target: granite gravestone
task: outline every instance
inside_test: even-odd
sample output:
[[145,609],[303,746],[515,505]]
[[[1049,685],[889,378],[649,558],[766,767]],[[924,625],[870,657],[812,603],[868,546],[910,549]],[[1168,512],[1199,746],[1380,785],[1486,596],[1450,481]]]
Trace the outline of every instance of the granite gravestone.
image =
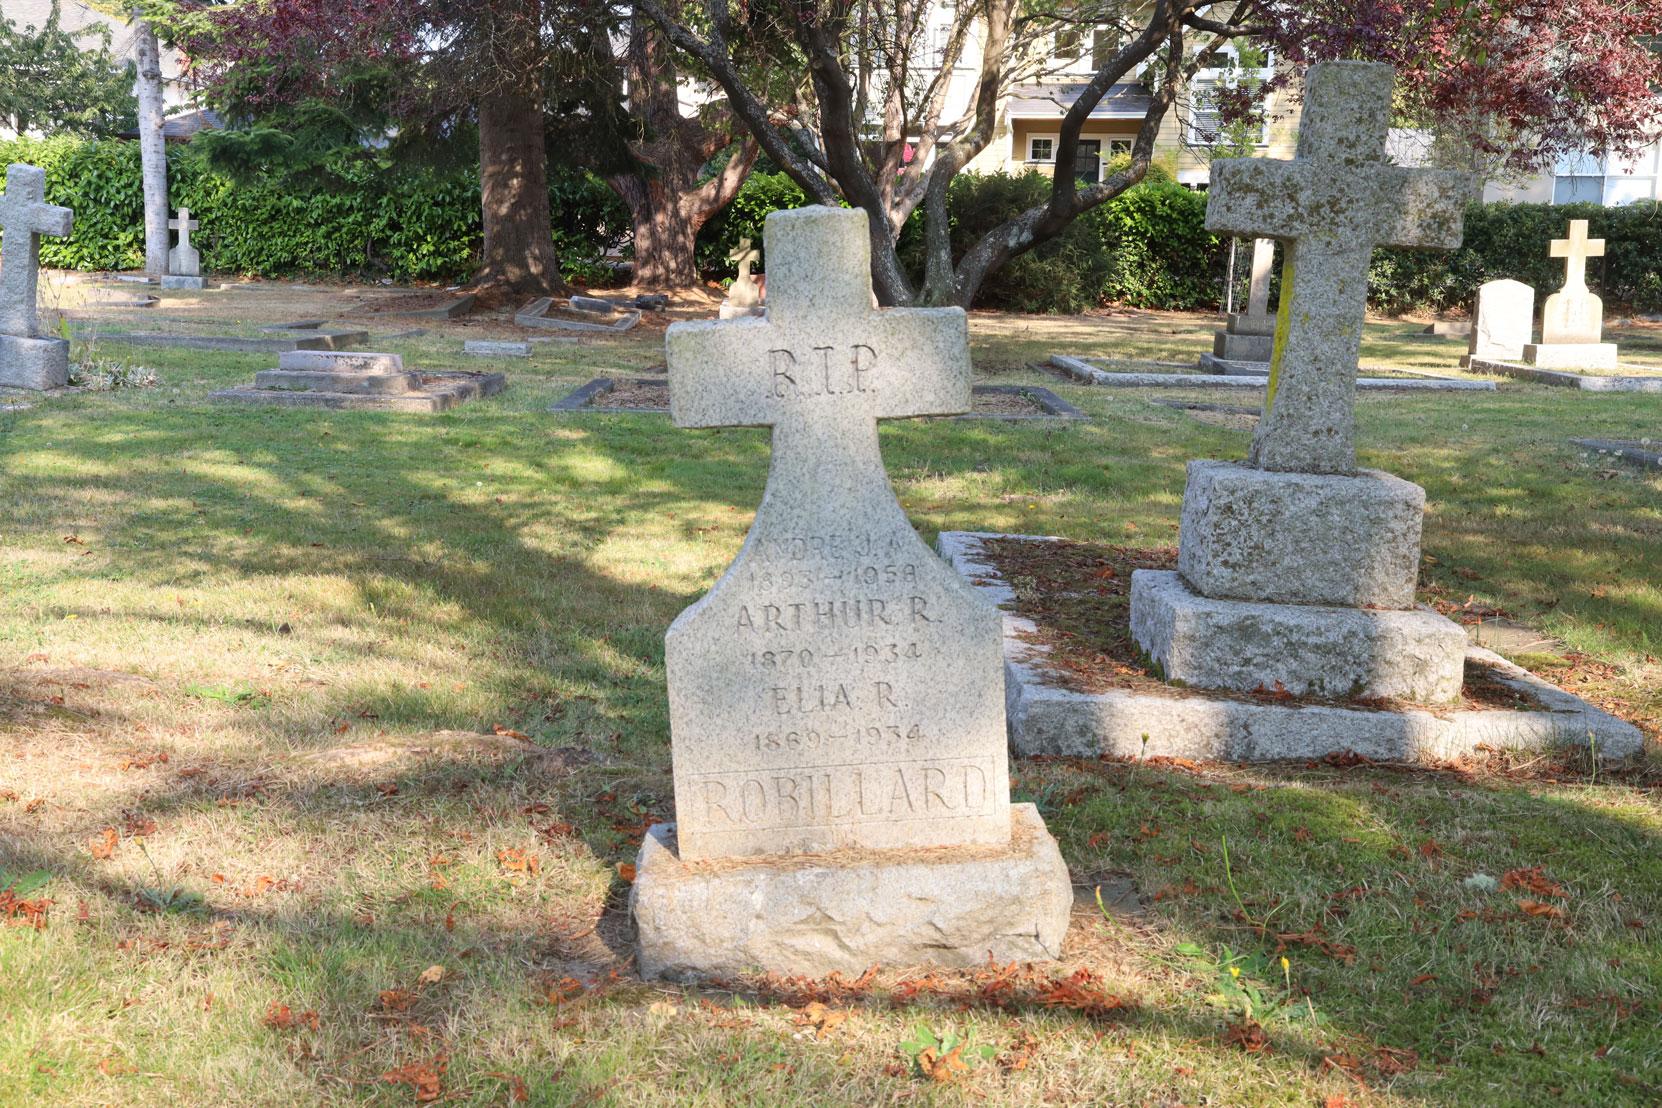
[[[774,451],[762,503],[738,556],[709,594],[677,617],[665,640],[677,822],[672,833],[657,827],[641,850],[633,896],[644,973],[689,976],[758,967],[803,972],[864,968],[872,961],[984,962],[987,956],[1047,957],[1057,953],[1070,895],[1066,872],[1034,808],[1009,804],[1000,616],[922,543],[893,495],[879,452],[878,420],[963,413],[971,406],[966,315],[958,309],[871,310],[866,219],[858,210],[817,207],[774,213],[765,222],[773,288],[768,317],[672,324],[666,337],[672,416],[680,427],[771,426]],[[862,848],[854,865],[812,859],[845,848]],[[733,857],[753,860],[724,870],[716,863]]]
[[1291,162],[1252,159],[1215,162],[1208,197],[1207,229],[1228,234],[1272,234],[1286,245],[1281,298],[1264,410],[1247,465],[1205,460],[1189,463],[1182,510],[1178,572],[1135,571],[1130,612],[1133,635],[1171,679],[1203,687],[1447,702],[1459,694],[1465,636],[1456,624],[1414,604],[1424,502],[1423,489],[1386,473],[1356,468],[1354,394],[1371,251],[1379,243],[1453,249],[1461,240],[1466,185],[1461,174],[1396,168],[1384,156],[1394,70],[1378,63],[1326,62],[1310,68],[1297,154]]
[[166,288],[201,288],[200,265],[200,253],[190,242],[190,232],[199,229],[199,221],[191,219],[189,208],[180,208],[177,217],[168,221],[168,228],[179,232],[178,244],[169,250],[168,259],[169,273],[162,283]]
[[1505,279],[1486,282],[1478,288],[1468,352],[1462,359],[1462,366],[1469,366],[1473,359],[1515,360],[1521,358],[1532,334],[1535,292],[1533,288],[1516,280]]
[[37,390],[64,387],[68,382],[69,343],[61,338],[39,336],[37,315],[39,243],[41,233],[63,238],[71,233],[73,214],[71,209],[44,203],[45,170],[28,165],[12,164],[7,167],[5,192],[0,195],[0,386]]
[[1228,361],[1269,362],[1273,351],[1275,317],[1268,314],[1268,301],[1274,255],[1274,240],[1266,238],[1254,239],[1246,312],[1232,313],[1227,319],[1225,329],[1215,333],[1213,359]]
[[1566,259],[1566,279],[1562,289],[1548,297],[1543,311],[1541,343],[1525,345],[1523,360],[1530,365],[1548,367],[1615,368],[1618,360],[1617,344],[1602,342],[1602,300],[1586,285],[1586,263],[1589,258],[1604,256],[1604,240],[1588,238],[1588,220],[1572,220],[1567,238],[1551,241],[1551,257]]

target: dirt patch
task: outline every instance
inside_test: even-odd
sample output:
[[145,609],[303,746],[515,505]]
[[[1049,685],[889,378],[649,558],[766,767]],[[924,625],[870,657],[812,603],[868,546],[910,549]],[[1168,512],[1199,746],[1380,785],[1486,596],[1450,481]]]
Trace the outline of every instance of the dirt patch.
[[383,769],[390,765],[433,758],[498,760],[516,758],[535,759],[541,769],[551,772],[569,772],[596,760],[592,753],[573,747],[550,749],[514,735],[489,734],[452,730],[446,730],[416,736],[365,743],[302,754],[297,759],[301,764],[354,769]]
[[972,399],[972,414],[989,415],[1039,416],[1048,414],[1026,395],[1021,393],[974,393]]
[[[1305,706],[1333,706],[1366,710],[1440,710],[1421,704],[1386,698],[1339,698],[1292,694],[1278,688],[1226,692],[1172,687],[1156,676],[1131,635],[1129,609],[1131,574],[1136,569],[1173,570],[1177,559],[1176,547],[1136,548],[1068,541],[1038,542],[1009,538],[984,539],[981,550],[1016,594],[1015,612],[1031,621],[1036,629],[1023,640],[1049,649],[1034,669],[1047,684],[1083,693],[1098,694],[1116,690],[1180,697],[1195,696]],[[1546,710],[1535,698],[1501,683],[1486,667],[1467,663],[1459,708],[1466,710]]]

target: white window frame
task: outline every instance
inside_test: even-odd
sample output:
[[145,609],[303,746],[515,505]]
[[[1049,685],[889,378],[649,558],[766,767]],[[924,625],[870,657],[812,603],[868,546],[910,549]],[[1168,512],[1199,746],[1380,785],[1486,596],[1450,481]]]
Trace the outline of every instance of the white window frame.
[[[1059,133],[1029,133],[1026,138],[1026,147],[1023,160],[1026,165],[1055,165],[1056,148],[1059,144]],[[1035,158],[1033,152],[1033,145],[1036,140],[1047,140],[1050,144],[1050,156],[1046,159]]]
[[[1189,87],[1188,119],[1185,126],[1186,144],[1196,148],[1209,149],[1219,144],[1217,138],[1207,139],[1203,137],[1204,128],[1200,126],[1202,114],[1196,106],[1199,95],[1202,91],[1216,86],[1219,81],[1204,78],[1197,72]],[[1261,129],[1253,145],[1260,149],[1269,146],[1270,128],[1269,99],[1266,95]],[[1215,111],[1203,114],[1216,116]]]

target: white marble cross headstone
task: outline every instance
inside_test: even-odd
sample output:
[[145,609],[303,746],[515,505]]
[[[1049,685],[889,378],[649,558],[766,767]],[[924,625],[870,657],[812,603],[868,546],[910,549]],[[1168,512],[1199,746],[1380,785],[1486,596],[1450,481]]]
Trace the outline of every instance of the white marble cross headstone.
[[45,170],[20,163],[7,166],[5,192],[0,197],[0,334],[30,337],[37,335],[37,315],[39,236],[45,234],[61,237],[70,235],[73,218],[72,209],[44,203]]
[[736,307],[751,307],[760,302],[760,292],[750,272],[751,265],[760,260],[761,253],[753,248],[750,238],[741,238],[736,249],[728,254],[728,260],[736,264],[739,268],[738,276],[730,287],[727,300]]
[[812,207],[771,214],[765,224],[771,289],[769,316],[673,324],[666,337],[672,415],[680,427],[771,426],[773,451],[766,489],[744,546],[714,589],[677,619],[665,638],[679,849],[687,857],[1008,841],[1010,832],[999,615],[923,545],[894,495],[879,452],[878,420],[962,413],[971,407],[967,317],[957,308],[873,310],[867,218],[860,210]]
[[1294,160],[1234,159],[1213,163],[1207,210],[1207,229],[1224,234],[1271,237],[1285,244],[1282,289],[1264,411],[1252,445],[1249,464],[1268,470],[1346,474],[1355,472],[1354,392],[1371,254],[1376,245],[1452,249],[1461,243],[1467,181],[1460,173],[1396,168],[1384,157],[1394,70],[1380,63],[1324,62],[1311,66]]
[[1589,239],[1587,220],[1571,220],[1567,239],[1554,239],[1550,246],[1550,257],[1566,259],[1566,279],[1560,291],[1548,297],[1542,320],[1542,344],[1600,343],[1602,337],[1602,300],[1588,289],[1586,282],[1586,263],[1588,258],[1605,256],[1604,239]]
[[169,253],[169,273],[178,276],[200,276],[200,255],[198,250],[191,245],[190,232],[199,229],[199,221],[190,218],[190,210],[183,207],[179,209],[177,218],[169,220],[168,227],[179,232],[178,244]]
[[1247,316],[1253,318],[1267,316],[1274,253],[1274,239],[1259,238],[1254,240],[1248,292]]

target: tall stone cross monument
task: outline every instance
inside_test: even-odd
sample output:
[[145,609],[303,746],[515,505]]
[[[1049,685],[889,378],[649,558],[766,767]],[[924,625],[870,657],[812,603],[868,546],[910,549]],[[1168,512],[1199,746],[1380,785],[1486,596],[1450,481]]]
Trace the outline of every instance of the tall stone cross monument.
[[1468,182],[1462,173],[1396,168],[1384,157],[1394,70],[1379,63],[1327,62],[1310,68],[1294,160],[1232,159],[1213,163],[1206,226],[1219,234],[1273,237],[1285,245],[1281,296],[1264,411],[1252,445],[1249,463],[1267,470],[1344,474],[1354,472],[1354,390],[1371,255],[1377,245],[1450,249],[1460,245]]
[[[1466,190],[1462,175],[1396,168],[1383,161],[1393,70],[1375,63],[1331,62],[1311,66],[1297,154],[1292,161],[1228,160],[1214,163],[1206,225],[1225,234],[1271,234],[1286,247],[1266,402],[1247,465],[1199,459],[1187,464],[1176,572],[1136,570],[1132,580],[1130,614],[1133,637],[1172,681],[1213,689],[1273,689],[1343,698],[1390,698],[1444,705],[1459,697],[1466,636],[1451,620],[1415,605],[1425,493],[1409,481],[1355,464],[1354,390],[1371,252],[1377,244],[1449,248],[1460,245]],[[1296,757],[1301,750],[1290,733],[1256,747],[1255,757]]]
[[71,209],[44,203],[45,172],[41,168],[13,163],[7,167],[5,192],[0,197],[0,385],[43,390],[68,384],[68,343],[60,338],[39,336],[37,319],[39,236],[45,234],[62,237],[70,234],[74,215]]
[[[1009,803],[1000,615],[925,546],[894,497],[879,451],[879,420],[962,413],[971,405],[967,320],[960,308],[872,310],[867,220],[860,210],[812,207],[770,214],[765,225],[771,301],[767,317],[676,323],[666,335],[672,416],[680,428],[770,427],[773,451],[767,484],[752,527],[734,561],[710,592],[678,617],[666,635],[666,664],[676,805],[674,840],[648,837],[632,893],[646,974],[724,973],[745,966],[815,973],[911,958],[983,963],[989,950],[1054,957],[1066,919],[1067,879],[1035,810]],[[751,860],[723,870],[722,858]],[[851,857],[824,853],[864,847]]]
[[190,218],[190,209],[180,207],[177,218],[168,221],[168,228],[179,232],[178,244],[169,252],[169,270],[171,274],[181,276],[200,276],[200,253],[190,242],[190,232],[199,229],[199,221]]

